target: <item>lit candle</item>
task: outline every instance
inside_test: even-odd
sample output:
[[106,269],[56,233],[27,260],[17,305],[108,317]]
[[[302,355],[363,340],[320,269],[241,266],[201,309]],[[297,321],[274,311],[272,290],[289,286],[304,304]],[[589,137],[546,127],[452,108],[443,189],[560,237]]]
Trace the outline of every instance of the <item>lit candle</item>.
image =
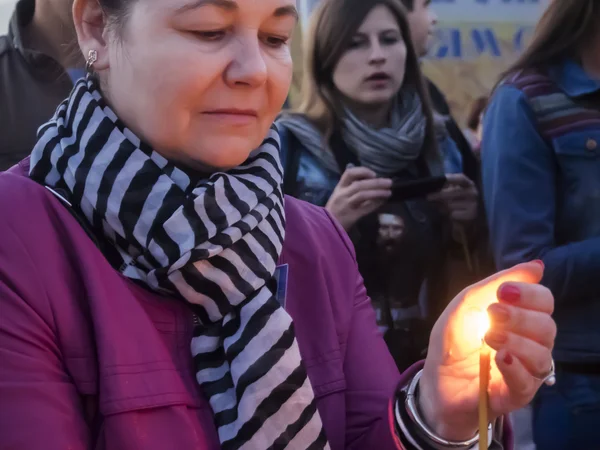
[[479,333],[482,343],[479,362],[479,446],[479,450],[486,450],[488,447],[488,426],[489,422],[488,417],[488,390],[490,378],[490,349],[485,343],[484,338],[486,333],[489,328],[489,318],[487,314],[482,314],[478,321]]

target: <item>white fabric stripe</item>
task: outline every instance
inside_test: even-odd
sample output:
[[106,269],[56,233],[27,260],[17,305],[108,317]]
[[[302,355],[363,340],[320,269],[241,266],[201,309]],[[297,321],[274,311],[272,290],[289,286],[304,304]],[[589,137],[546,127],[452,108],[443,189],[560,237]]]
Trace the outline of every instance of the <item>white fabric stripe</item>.
[[169,190],[170,182],[167,176],[164,175],[159,178],[157,183],[153,187],[145,202],[140,215],[140,220],[138,220],[134,229],[134,236],[139,244],[145,247],[148,245],[148,234],[154,221],[154,219],[157,215]]
[[[245,329],[249,321],[254,315],[258,309],[259,309],[271,298],[271,294],[268,289],[264,288],[258,292],[252,302],[250,302],[242,307],[239,312],[240,325],[238,331],[232,336],[225,339],[223,343],[225,349],[228,349],[238,341],[241,335],[241,330]],[[234,317],[230,317],[225,324]]]
[[[89,98],[86,102],[86,95],[84,95],[80,103],[82,109],[78,109],[78,111],[82,111],[74,118],[73,125],[73,130],[74,136],[66,138],[61,138],[52,152],[50,159],[52,165],[55,169],[58,160],[64,153],[65,146],[75,143],[78,136],[75,135],[75,131],[80,123],[83,115],[83,111],[89,106]],[[54,169],[52,176],[48,177],[46,181],[51,186],[57,183],[61,175]],[[59,128],[65,126],[66,122],[68,122],[68,116],[57,118],[57,125]],[[69,183],[68,180],[64,180],[72,191],[73,182]],[[73,160],[78,154],[76,153],[69,161],[69,167]],[[57,137],[55,133],[53,137]]]
[[[262,247],[253,235],[249,234],[244,237],[244,239],[250,249],[257,257],[258,261],[269,273],[274,273],[277,264],[277,262],[272,256],[265,253]],[[264,253],[262,258],[259,256]]]
[[[213,382],[222,379],[229,371],[229,365],[226,361],[220,367],[209,370],[203,370],[201,376],[199,371],[196,375],[196,379],[199,384]],[[193,353],[194,357],[197,353]]]
[[[238,404],[238,420],[230,424],[219,427],[218,432],[222,442],[233,438],[238,433],[241,426],[253,417],[257,407],[262,401],[270,395],[273,389],[283,383],[289,376],[296,369],[297,365],[293,364],[294,358],[290,355],[288,355],[288,351],[277,366],[271,368],[264,376],[248,387]],[[294,416],[297,418],[306,405],[298,399],[298,403],[291,401],[286,402],[281,408],[287,412],[286,424],[294,422]],[[300,393],[300,397],[304,399],[304,394]],[[211,406],[215,408],[211,399]],[[298,364],[298,359],[294,361]],[[278,429],[280,432],[284,430]]]
[[220,344],[221,338],[218,336],[200,336],[192,338],[191,350],[193,355],[198,355],[202,353],[209,353],[215,350]]
[[255,192],[247,188],[244,184],[239,181],[237,177],[229,176],[228,180],[237,195],[245,201],[245,203],[249,205],[250,209],[252,209],[256,206],[258,202],[258,198]]
[[232,277],[236,274],[229,275],[216,268],[208,261],[201,261],[194,263],[196,268],[206,279],[211,281],[218,285],[223,293],[227,296],[231,304],[237,305],[238,304],[245,300],[245,296],[238,290],[233,282]]
[[[139,150],[134,150],[125,164],[126,169],[121,171],[117,176],[110,193],[107,204],[106,220],[116,233],[125,238],[124,228],[119,218],[119,213],[122,209],[122,202],[133,179],[143,167],[145,160],[143,153]],[[113,133],[115,136],[115,145],[120,133]]]
[[[83,195],[89,208],[93,210],[93,205],[96,205],[98,201],[98,192],[106,170],[108,166],[113,160],[119,147],[118,145],[105,145],[98,153],[92,164],[86,181]],[[89,212],[85,213],[88,218],[92,218],[92,211],[90,210]]]
[[[85,154],[81,150],[69,159],[68,165],[66,170],[62,177],[69,188],[73,191],[75,179],[74,181],[75,174]],[[90,123],[82,135],[79,145],[80,148],[85,148],[92,136],[96,133],[97,129],[101,123],[102,117],[101,112],[97,107],[91,117]],[[62,140],[61,145],[62,147]]]
[[[316,425],[320,423],[319,413],[315,413],[309,421],[296,435],[285,448],[292,450],[305,450],[309,444],[313,443],[318,437],[321,431],[321,427]],[[239,449],[241,450],[264,449],[270,448],[279,436],[269,435],[256,435]],[[298,413],[294,421],[287,417],[287,411],[279,411],[269,418],[264,423],[263,428],[267,430],[278,429],[277,424],[282,421],[292,423],[299,419],[300,416],[306,407],[299,410],[295,408],[294,413]],[[309,380],[307,379],[302,387],[302,390],[297,391],[288,401],[288,403],[297,401],[297,397],[300,397],[303,401],[302,396],[305,390],[311,389]],[[305,404],[301,400],[299,404]]]
[[207,296],[194,290],[185,280],[179,271],[171,272],[168,277],[180,294],[189,302],[204,307],[209,317],[213,321],[218,321],[221,317],[220,312],[215,302]]
[[221,179],[214,185],[215,201],[223,212],[227,218],[226,225],[226,229],[230,227],[242,219],[240,211],[231,204],[225,194],[225,188],[223,179]]
[[[274,246],[277,250],[277,253],[280,254],[282,250],[282,243],[278,242],[279,240],[278,236],[273,227],[267,220],[262,221],[258,227],[260,231],[262,231],[267,237],[270,242],[274,244]],[[276,266],[276,261],[273,260],[275,264]]]
[[[231,373],[233,381],[236,386],[243,374],[264,354],[265,350],[270,349],[282,336],[291,323],[291,318],[284,309],[280,308],[271,315],[266,323],[256,336],[253,337],[243,350],[231,363]],[[283,365],[285,360],[285,355],[279,365]],[[236,332],[236,341],[241,337]],[[290,351],[289,349],[286,354]]]
[[230,389],[220,394],[214,395],[211,399],[211,405],[213,405],[213,411],[215,414],[235,407],[237,403],[236,400],[235,388],[230,388]]

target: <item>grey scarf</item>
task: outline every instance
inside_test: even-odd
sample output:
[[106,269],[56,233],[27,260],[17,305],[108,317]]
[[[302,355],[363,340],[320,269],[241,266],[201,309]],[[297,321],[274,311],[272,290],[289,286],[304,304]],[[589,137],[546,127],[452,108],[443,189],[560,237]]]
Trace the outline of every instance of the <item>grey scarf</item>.
[[[361,165],[370,168],[380,176],[391,176],[412,166],[421,153],[425,139],[426,129],[426,118],[423,112],[421,100],[416,90],[407,88],[402,94],[392,111],[390,127],[376,129],[363,122],[347,109],[343,121],[343,126],[341,133],[343,140],[351,150],[356,152]],[[304,116],[293,114],[285,114],[277,122],[278,126],[283,126],[293,133],[307,150],[318,159],[325,168],[340,174],[340,169],[332,152],[324,140],[321,132],[309,121]],[[433,172],[437,172],[439,164],[433,161],[428,162]]]

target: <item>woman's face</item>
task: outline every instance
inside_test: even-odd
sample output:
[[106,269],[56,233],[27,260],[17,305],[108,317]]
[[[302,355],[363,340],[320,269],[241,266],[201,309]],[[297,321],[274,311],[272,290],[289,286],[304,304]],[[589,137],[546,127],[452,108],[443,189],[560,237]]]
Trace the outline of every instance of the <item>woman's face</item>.
[[137,134],[165,157],[199,168],[226,169],[243,163],[251,151],[260,145],[286,98],[291,81],[292,65],[289,41],[297,21],[295,0],[131,0],[130,13],[119,31],[105,24],[94,0],[75,0],[85,4],[79,21],[75,5],[75,20],[77,24],[80,44],[85,56],[91,48],[98,51],[98,62],[93,66],[100,78],[105,96],[120,118]]
[[337,89],[350,101],[363,106],[376,106],[388,104],[400,89],[404,81],[407,50],[397,21],[387,6],[379,5],[372,9],[355,34],[348,49],[340,59],[333,72],[333,81]]

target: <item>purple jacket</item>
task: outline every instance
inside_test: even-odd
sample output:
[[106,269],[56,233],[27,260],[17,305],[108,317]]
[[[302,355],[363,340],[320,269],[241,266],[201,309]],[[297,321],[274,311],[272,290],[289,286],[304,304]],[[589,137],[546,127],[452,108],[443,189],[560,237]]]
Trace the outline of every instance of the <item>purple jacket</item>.
[[[192,314],[184,304],[145,290],[113,269],[69,211],[50,192],[26,177],[28,161],[0,176],[0,408],[0,448],[4,450],[104,450],[211,450],[219,447],[210,407],[195,380],[190,350],[193,322]],[[316,395],[318,408],[332,449],[391,450],[403,448],[391,430],[390,401],[398,384],[403,382],[376,327],[375,318],[346,235],[324,210],[290,198],[286,199],[287,235],[280,263],[290,264],[286,308],[294,320],[300,350]],[[419,367],[408,370],[405,380]]]
[[[151,293],[116,272],[63,204],[48,191],[23,175],[29,171],[26,162],[0,177],[0,362],[0,447],[4,450],[68,449],[153,450],[210,450],[219,448],[211,410],[195,379],[190,350],[193,322],[191,311],[182,303]],[[318,407],[332,449],[400,449],[390,429],[389,402],[401,378],[376,327],[374,314],[355,263],[352,248],[346,236],[325,211],[290,198],[286,199],[287,237],[280,263],[290,264],[286,308],[294,319],[299,347],[317,398]]]

